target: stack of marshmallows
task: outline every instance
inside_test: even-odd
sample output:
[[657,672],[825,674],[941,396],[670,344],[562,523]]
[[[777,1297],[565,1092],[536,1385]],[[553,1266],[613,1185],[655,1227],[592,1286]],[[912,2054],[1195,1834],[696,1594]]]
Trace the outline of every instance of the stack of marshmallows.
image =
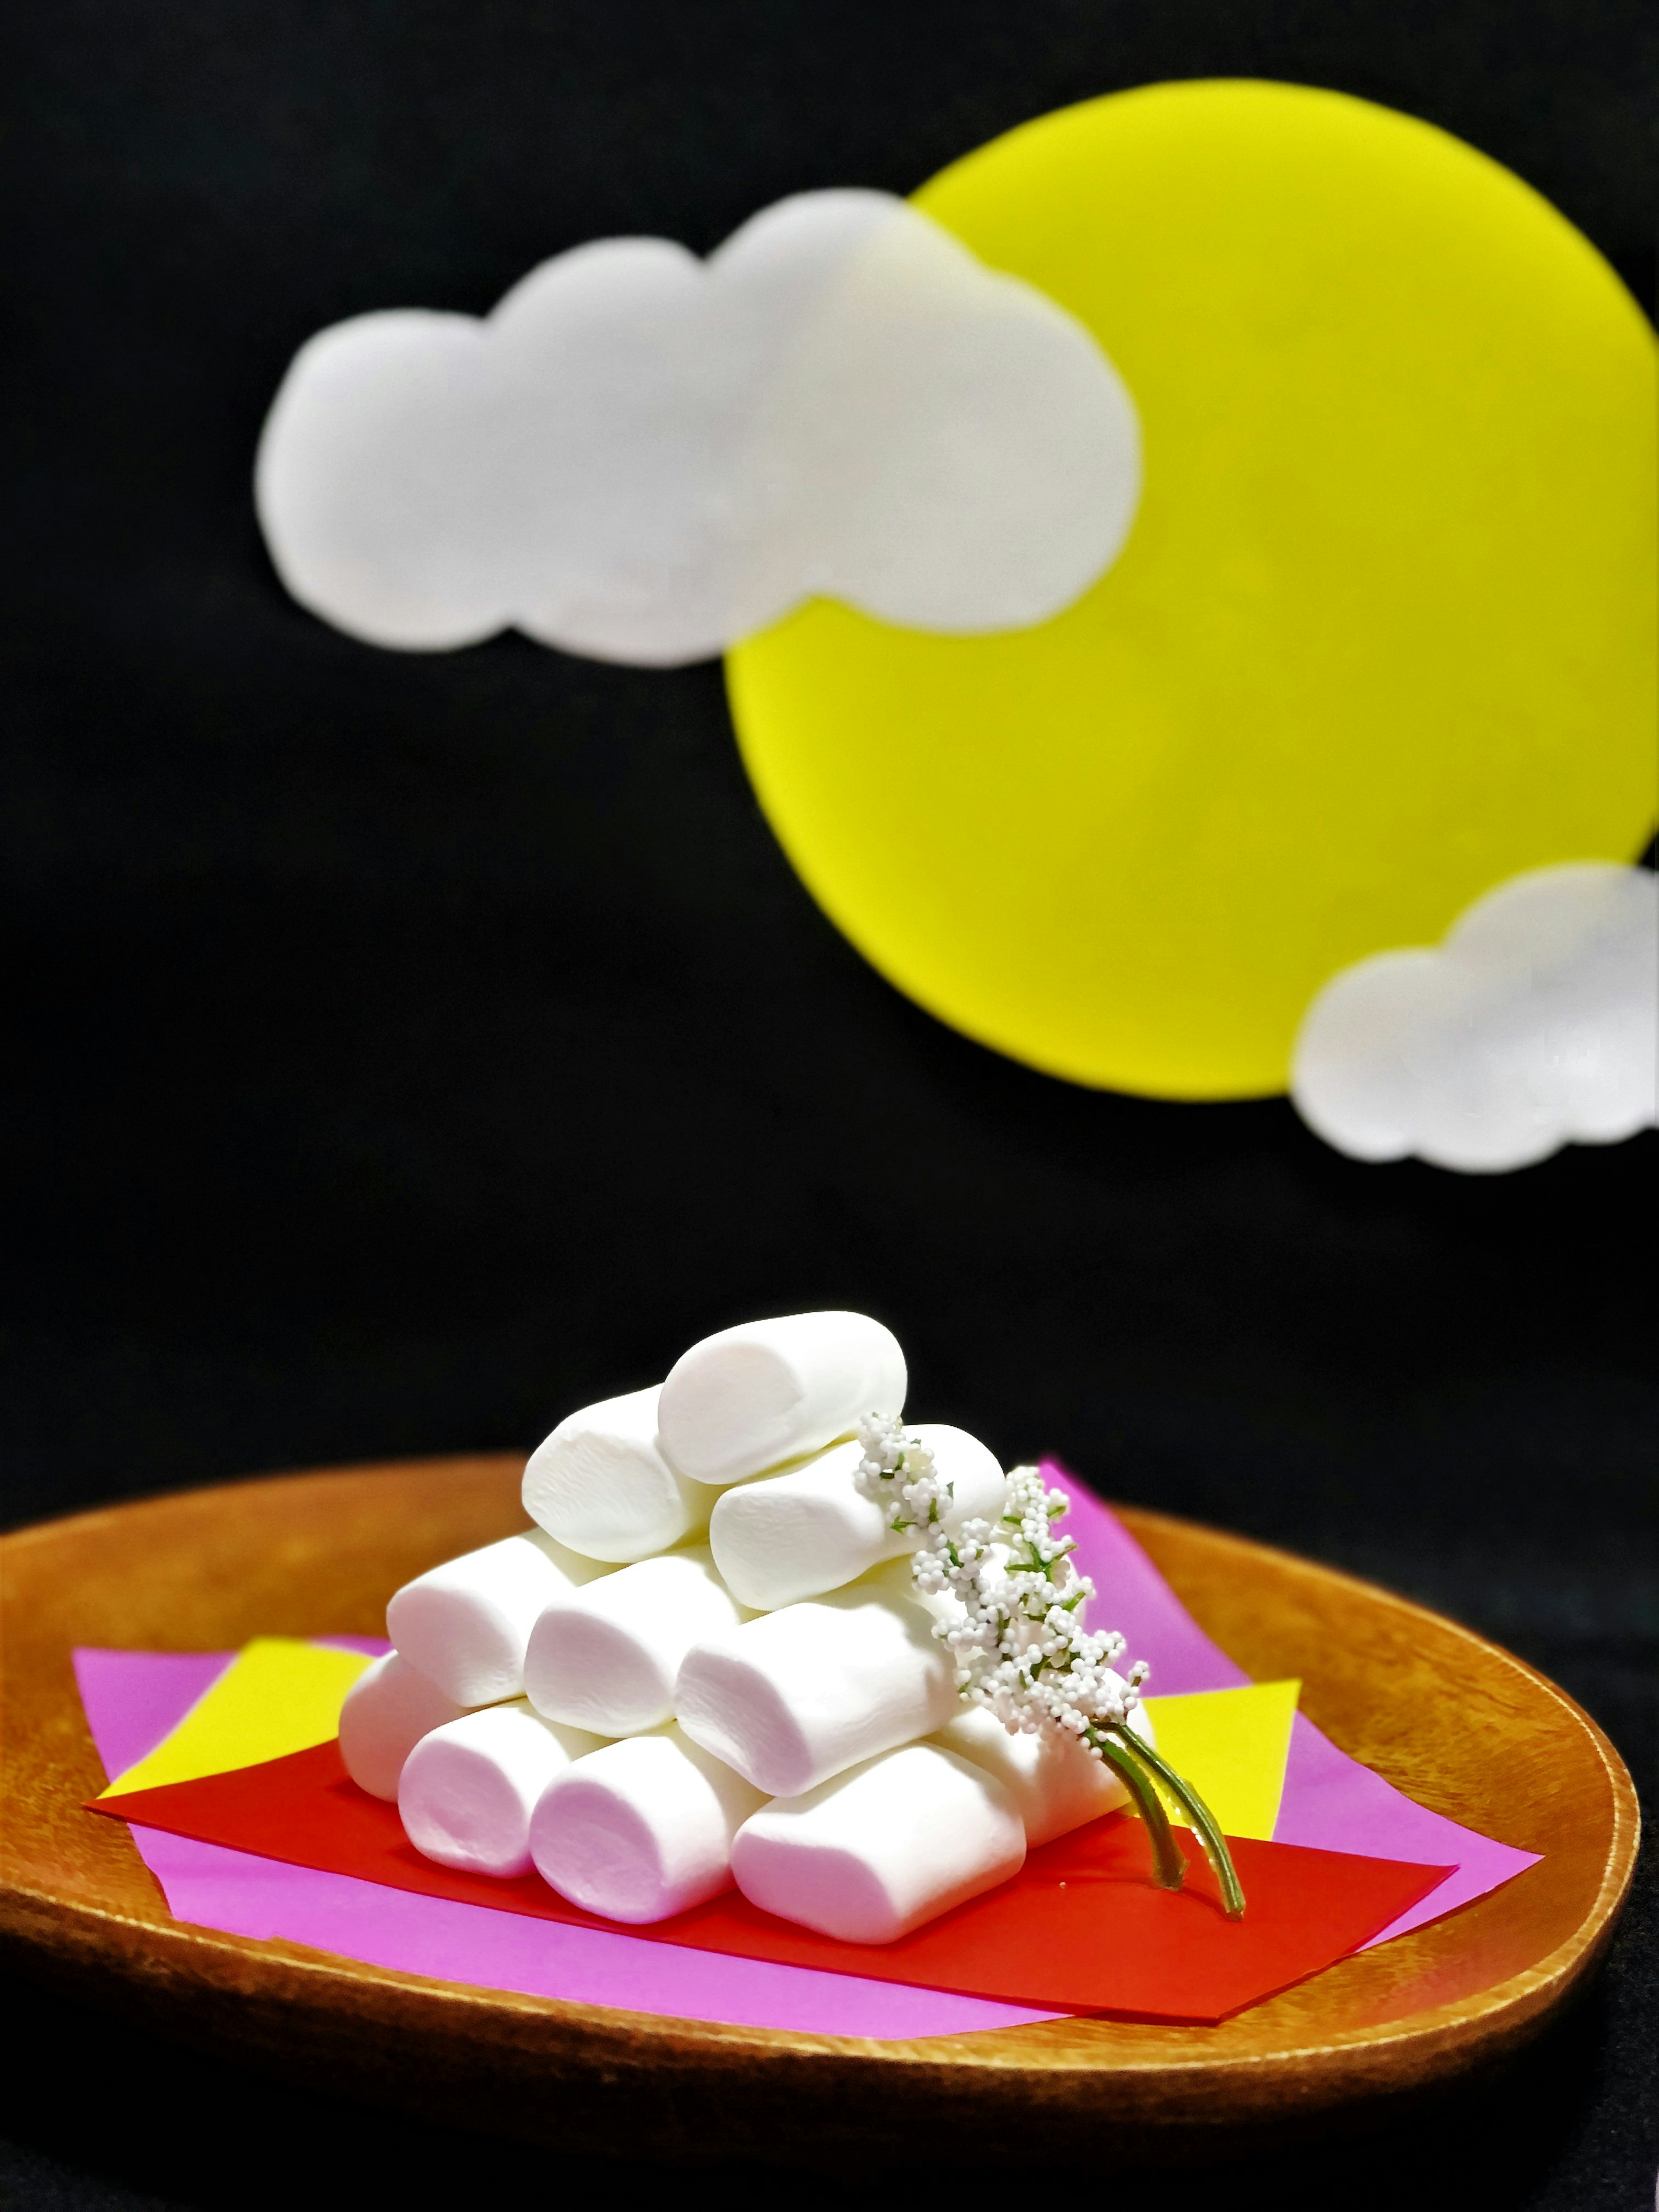
[[[363,1674],[345,1701],[339,1738],[346,1767],[362,1789],[396,1802],[410,1841],[435,1863],[503,1878],[538,1872],[565,1899],[619,1923],[657,1923],[737,1886],[757,1906],[842,1941],[884,1943],[1015,1874],[1027,1850],[1121,1804],[1122,1785],[1076,1743],[1007,1732],[985,1709],[962,1705],[952,1656],[932,1632],[939,1604],[912,1594],[906,1539],[858,1483],[860,1416],[902,1413],[908,1375],[891,1332],[864,1315],[822,1311],[731,1328],[692,1346],[662,1384],[588,1407],[562,1422],[528,1461],[522,1499],[536,1526],[422,1574],[391,1599],[386,1628],[396,1650]],[[998,1518],[1006,1480],[992,1452],[959,1428],[925,1423],[915,1430],[952,1490],[954,1518]]]

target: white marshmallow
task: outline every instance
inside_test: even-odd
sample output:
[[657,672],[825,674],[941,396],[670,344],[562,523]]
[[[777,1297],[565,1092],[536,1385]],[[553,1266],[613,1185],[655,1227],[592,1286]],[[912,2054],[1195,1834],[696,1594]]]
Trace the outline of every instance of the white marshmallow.
[[460,1717],[466,1710],[395,1652],[376,1660],[355,1682],[343,1700],[339,1727],[339,1747],[347,1771],[358,1786],[379,1798],[395,1801],[403,1764],[416,1742],[434,1729]]
[[387,1634],[400,1654],[465,1709],[523,1694],[523,1659],[531,1631],[544,1607],[556,1597],[611,1570],[564,1548],[538,1528],[485,1547],[430,1570],[397,1591],[387,1607]]
[[727,1328],[694,1345],[675,1364],[662,1389],[658,1420],[662,1449],[678,1472],[702,1483],[722,1486],[820,1449],[851,1432],[861,1413],[900,1413],[907,1384],[905,1362],[896,1340],[883,1325],[863,1315],[833,1311],[793,1316]]
[[[732,1594],[756,1610],[771,1610],[843,1585],[881,1563],[907,1554],[910,1540],[889,1527],[892,1509],[861,1494],[854,1480],[863,1449],[856,1440],[835,1446],[796,1469],[726,1491],[714,1508],[709,1538],[716,1565]],[[1000,1515],[1006,1493],[1006,1475],[992,1453],[969,1433],[945,1424],[922,1424],[914,1431],[933,1452],[939,1476],[955,1487],[949,1523]]]
[[464,1716],[429,1733],[416,1744],[404,1765],[398,1790],[398,1811],[410,1841],[424,1855],[440,1864],[499,1877],[520,1876],[531,1869],[530,1826],[532,1812],[549,1784],[574,1761],[601,1748],[604,1738],[544,1720],[521,1698]]
[[1009,1792],[981,1768],[936,1745],[914,1744],[869,1760],[802,1795],[772,1802],[745,1822],[733,1845],[732,1872],[744,1897],[762,1909],[846,1942],[890,1943],[939,1914],[1006,1881],[1021,1869],[1027,1839]]
[[535,1808],[529,1839],[535,1865],[550,1885],[574,1904],[612,1919],[639,1924],[670,1918],[730,1887],[732,1840],[744,1820],[764,1802],[763,1795],[672,1726],[611,1746],[554,1778]]
[[1001,1784],[1020,1814],[1029,1844],[1034,1848],[1119,1808],[1127,1801],[1127,1790],[1115,1774],[1075,1741],[1043,1733],[1011,1735],[989,1711],[977,1706],[964,1710],[932,1739],[935,1743],[975,1764]]
[[906,1595],[908,1564],[901,1583],[892,1572],[757,1618],[720,1637],[695,1644],[682,1664],[677,1691],[677,1714],[686,1734],[769,1795],[795,1796],[857,1762],[944,1726],[957,1706],[954,1666],[933,1634],[929,1612]]
[[522,1495],[526,1513],[558,1542],[586,1556],[618,1564],[643,1559],[705,1531],[716,1491],[678,1474],[664,1456],[658,1440],[659,1385],[587,1407],[562,1420],[532,1455],[525,1472]]
[[615,1737],[636,1735],[672,1719],[679,1666],[692,1644],[734,1628],[749,1617],[723,1586],[708,1547],[697,1546],[644,1561],[556,1598],[544,1610],[531,1635],[525,1661],[526,1692],[544,1717]]

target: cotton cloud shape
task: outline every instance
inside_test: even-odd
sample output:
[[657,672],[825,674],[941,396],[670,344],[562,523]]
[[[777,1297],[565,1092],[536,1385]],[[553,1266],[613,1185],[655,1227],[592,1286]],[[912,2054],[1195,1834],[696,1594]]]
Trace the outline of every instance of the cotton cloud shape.
[[512,624],[546,644],[614,661],[665,665],[710,657],[814,595],[834,598],[902,625],[959,634],[1035,625],[1071,604],[1115,560],[1132,523],[1140,487],[1139,421],[1123,383],[1090,333],[1044,294],[986,267],[933,222],[889,195],[849,189],[787,198],[749,221],[705,263],[665,240],[614,239],[575,248],[532,270],[484,319],[418,309],[370,313],[323,330],[295,357],[267,417],[255,472],[258,512],[276,566],[293,596],[338,628],[383,647],[434,650],[468,645]]
[[1501,1171],[1534,1164],[1569,1141],[1613,1143],[1656,1122],[1659,1070],[1659,876],[1629,866],[1584,864],[1534,871],[1503,884],[1466,909],[1439,948],[1386,951],[1340,972],[1317,995],[1302,1024],[1294,1054],[1291,1095],[1304,1120],[1334,1147],[1368,1162],[1417,1155],[1442,1167],[1468,1171]]

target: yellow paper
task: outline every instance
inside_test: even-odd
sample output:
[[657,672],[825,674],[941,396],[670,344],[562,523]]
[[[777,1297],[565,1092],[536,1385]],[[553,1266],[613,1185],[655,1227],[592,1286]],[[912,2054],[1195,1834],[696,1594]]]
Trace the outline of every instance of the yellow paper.
[[323,1648],[299,1639],[271,1637],[252,1640],[224,1674],[156,1747],[100,1793],[106,1798],[251,1765],[328,1741],[337,1734],[340,1711],[346,1692],[373,1661],[361,1653]]
[[[1300,1681],[1289,1679],[1216,1692],[1146,1698],[1159,1754],[1196,1790],[1228,1836],[1271,1840],[1282,1796],[1291,1726],[1299,1695]],[[1172,1820],[1190,1826],[1166,1796]]]

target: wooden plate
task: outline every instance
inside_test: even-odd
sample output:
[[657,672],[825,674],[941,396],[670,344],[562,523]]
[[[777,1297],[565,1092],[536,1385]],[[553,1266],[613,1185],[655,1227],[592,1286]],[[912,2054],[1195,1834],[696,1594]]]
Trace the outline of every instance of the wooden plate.
[[519,1527],[521,1456],[489,1455],[326,1471],[165,1497],[27,1529],[4,1540],[6,1813],[0,1929],[11,1960],[189,2042],[228,2045],[273,2070],[470,2126],[636,2156],[913,2154],[920,2139],[949,2142],[953,2157],[1020,2156],[1022,2118],[1041,2112],[1047,2147],[1187,2156],[1200,2142],[1409,2092],[1512,2050],[1540,2029],[1603,1950],[1632,1875],[1638,1820],[1630,1778],[1603,1734],[1563,1692],[1510,1655],[1425,1610],[1328,1569],[1210,1529],[1134,1510],[1123,1516],[1204,1627],[1255,1678],[1302,1677],[1304,1711],[1342,1747],[1431,1808],[1544,1856],[1542,1865],[1460,1911],[1207,2029],[1077,2019],[896,2044],[672,2021],[427,1981],[276,1942],[238,1938],[174,1923],[124,1827],[79,1809],[102,1779],[72,1682],[74,1644],[174,1650],[231,1648],[254,1633],[380,1632],[387,1595],[414,1572]]

